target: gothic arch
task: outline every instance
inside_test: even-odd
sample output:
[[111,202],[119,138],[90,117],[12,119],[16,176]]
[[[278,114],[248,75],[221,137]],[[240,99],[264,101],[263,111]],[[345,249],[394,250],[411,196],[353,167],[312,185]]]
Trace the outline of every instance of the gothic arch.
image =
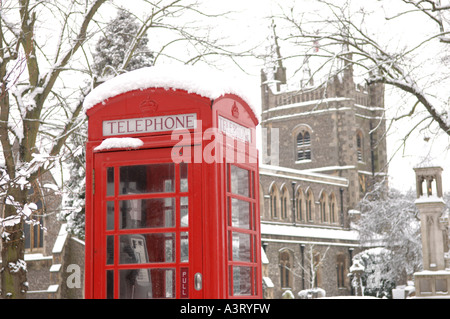
[[308,187],[306,191],[306,196],[305,201],[306,199],[306,206],[305,204],[306,210],[306,219],[310,222],[314,222],[315,220],[315,205],[314,196],[312,191],[310,187]]
[[363,133],[359,128],[356,132],[356,146],[357,158],[358,162],[364,162],[364,137]]
[[286,186],[286,183],[283,183],[280,189],[280,217],[285,220],[288,219],[289,212],[291,208],[290,201],[290,197],[289,192]]
[[280,284],[282,288],[294,288],[292,287],[293,281],[292,274],[292,270],[294,266],[294,253],[292,249],[286,248],[281,248],[278,253],[279,253],[280,280]]
[[274,219],[278,219],[280,215],[280,206],[279,204],[280,194],[275,182],[272,182],[269,189],[269,194],[270,198],[269,203],[269,208],[270,218]]
[[293,129],[292,133],[293,137],[294,153],[294,158],[296,162],[307,161],[312,160],[312,149],[311,151],[313,129],[309,125],[305,124],[299,124]]
[[338,217],[337,200],[335,195],[332,191],[329,197],[329,209],[330,219],[330,223],[334,224],[338,224]]
[[328,223],[330,222],[329,213],[328,201],[328,197],[325,191],[322,189],[319,195],[319,213],[320,221],[323,223]]
[[296,219],[298,221],[306,221],[306,198],[304,193],[301,187],[297,187],[296,192],[296,197],[295,195],[296,203],[295,207]]

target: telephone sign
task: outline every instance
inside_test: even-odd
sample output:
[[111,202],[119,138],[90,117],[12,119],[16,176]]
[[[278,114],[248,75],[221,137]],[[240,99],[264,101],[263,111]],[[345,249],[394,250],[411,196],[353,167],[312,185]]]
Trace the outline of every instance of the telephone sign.
[[163,132],[187,129],[195,129],[197,122],[196,113],[191,114],[181,114],[162,116],[127,119],[120,119],[105,121],[103,121],[103,136],[112,136],[136,134],[141,134],[157,132]]

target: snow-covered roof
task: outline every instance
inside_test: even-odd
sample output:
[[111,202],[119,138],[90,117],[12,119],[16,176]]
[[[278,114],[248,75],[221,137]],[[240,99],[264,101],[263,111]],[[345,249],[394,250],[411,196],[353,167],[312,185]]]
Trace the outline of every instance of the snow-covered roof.
[[102,143],[98,146],[93,149],[96,151],[106,150],[113,149],[119,149],[123,148],[128,149],[136,149],[140,147],[144,144],[142,140],[135,138],[125,137],[127,138],[108,138],[102,141]]
[[308,170],[303,170],[293,169],[279,166],[264,164],[260,164],[259,169],[260,175],[271,176],[284,177],[296,180],[311,182],[327,184],[332,185],[343,187],[348,187],[348,179],[341,177],[334,176],[327,174],[316,173]]
[[178,65],[163,65],[144,68],[128,72],[117,76],[103,83],[91,91],[85,99],[83,104],[85,112],[86,111],[99,103],[103,103],[110,98],[126,92],[137,90],[143,90],[149,88],[182,89],[190,93],[194,93],[211,99],[215,99],[227,94],[235,94],[244,100],[250,107],[257,118],[258,118],[255,108],[256,103],[252,101],[250,89],[244,80],[225,72],[221,72],[215,69],[200,66]]
[[304,237],[320,239],[331,239],[335,240],[335,239],[351,241],[359,241],[359,235],[357,231],[351,230],[333,229],[297,226],[261,223],[261,235],[295,236],[293,237]]

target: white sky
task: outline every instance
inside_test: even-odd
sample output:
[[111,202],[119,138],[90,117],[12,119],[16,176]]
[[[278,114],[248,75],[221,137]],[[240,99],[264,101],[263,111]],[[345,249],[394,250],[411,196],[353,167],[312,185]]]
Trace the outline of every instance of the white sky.
[[[449,142],[449,138],[443,133],[433,137],[432,132],[421,132],[411,136],[408,140],[405,148],[401,148],[398,152],[394,153],[398,147],[404,132],[409,129],[411,122],[407,120],[400,123],[402,124],[390,132],[387,139],[388,147],[388,158],[393,157],[389,167],[390,183],[391,186],[402,190],[415,189],[415,175],[412,168],[422,161],[424,156],[430,154],[433,163],[443,167],[443,180],[445,192],[450,192],[450,161],[448,149]],[[223,1],[207,0],[218,10],[232,8],[242,12],[234,22],[227,25],[226,27],[232,30],[236,30],[234,34],[237,38],[241,38],[249,40],[263,39],[269,35],[269,31],[270,20],[263,18],[280,9],[275,1],[265,0],[233,0]],[[255,65],[248,69],[253,73],[252,81],[254,81],[255,90],[258,100],[260,100],[259,94],[260,78],[260,66]],[[403,20],[401,28],[408,29],[414,27],[423,29],[423,25],[415,21],[410,25]],[[386,98],[386,107],[396,107],[396,98]],[[383,26],[377,26],[379,30],[380,36],[394,36],[389,32],[383,31]],[[312,2],[309,0],[304,0],[302,1],[295,1],[297,6],[304,2],[306,8]],[[423,141],[425,137],[432,137],[428,142]],[[288,4],[292,1],[280,1],[284,4]],[[402,34],[402,40],[408,39]],[[393,45],[401,45],[394,42]],[[284,54],[282,45],[281,49]]]
[[[279,7],[275,0],[229,0],[225,1],[209,0],[203,0],[204,5],[213,12],[230,11],[237,11],[232,17],[227,19],[216,19],[216,25],[211,26],[211,32],[216,32],[224,36],[228,36],[236,43],[241,43],[246,49],[262,42],[270,35],[270,20],[265,18],[273,13],[279,12]],[[424,155],[431,149],[434,162],[438,164],[444,168],[443,177],[444,191],[450,192],[450,160],[448,152],[449,139],[444,136],[438,139],[433,138],[428,142],[423,141],[425,136],[433,136],[428,133],[421,133],[415,136],[411,136],[407,142],[406,147],[397,152],[390,163],[389,171],[390,179],[390,185],[401,190],[415,189],[415,178],[413,167],[419,163]],[[241,60],[248,74],[239,73],[253,83],[254,90],[249,94],[254,95],[256,101],[260,101],[260,79],[261,61],[250,59]],[[407,130],[410,125],[410,121],[403,121],[401,125],[391,132],[387,137],[389,159],[398,147],[399,140],[402,136],[402,131]],[[314,0],[281,0],[283,6],[293,3],[308,10],[312,7]],[[392,37],[391,32],[383,31],[383,25],[377,25],[380,36]],[[395,106],[396,100],[386,99],[386,107]],[[152,34],[148,37],[153,41],[157,40],[159,34]],[[410,25],[423,29],[421,24],[416,21]],[[282,55],[287,54],[286,47],[281,46]],[[409,29],[408,23],[403,22],[401,28]],[[234,64],[230,64],[230,68],[237,68]],[[402,33],[402,40],[408,39]],[[359,1],[353,1],[358,5]],[[289,73],[289,64],[285,63],[288,67]],[[393,45],[400,45],[394,42]],[[260,104],[254,107],[259,108]]]

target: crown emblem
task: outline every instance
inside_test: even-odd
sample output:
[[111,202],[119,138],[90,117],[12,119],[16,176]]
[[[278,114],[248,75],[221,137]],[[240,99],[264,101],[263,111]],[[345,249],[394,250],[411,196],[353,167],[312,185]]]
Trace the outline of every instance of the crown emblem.
[[151,113],[156,112],[158,108],[158,104],[153,100],[148,97],[142,101],[139,106],[142,112],[149,113]]
[[233,116],[233,117],[238,118],[239,116],[239,110],[236,104],[236,103],[235,101],[232,107],[231,112]]

